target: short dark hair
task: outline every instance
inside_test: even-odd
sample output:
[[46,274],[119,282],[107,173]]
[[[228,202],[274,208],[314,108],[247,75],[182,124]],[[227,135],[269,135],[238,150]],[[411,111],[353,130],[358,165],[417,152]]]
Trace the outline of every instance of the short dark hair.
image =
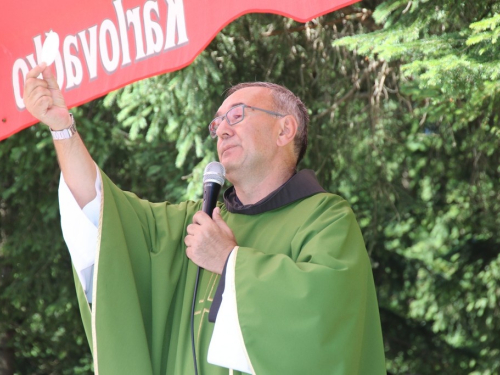
[[270,89],[274,103],[274,110],[284,114],[290,114],[294,116],[298,124],[297,133],[294,140],[294,149],[297,156],[297,164],[301,161],[305,154],[307,148],[308,138],[308,131],[309,117],[307,109],[301,100],[297,96],[284,86],[267,82],[244,82],[231,87],[226,91],[226,98],[241,89],[251,87],[261,87]]

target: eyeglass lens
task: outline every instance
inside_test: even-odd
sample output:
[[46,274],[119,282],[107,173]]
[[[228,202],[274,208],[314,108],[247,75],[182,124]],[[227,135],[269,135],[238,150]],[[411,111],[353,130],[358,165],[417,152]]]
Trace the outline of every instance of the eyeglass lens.
[[243,120],[244,112],[244,105],[239,105],[232,108],[227,112],[225,116],[221,116],[216,118],[210,123],[209,128],[211,136],[214,137],[216,136],[216,132],[218,127],[225,117],[229,125],[233,125]]
[[240,121],[243,117],[244,106],[243,105],[239,105],[232,108],[227,112],[226,117],[227,120],[230,125],[232,125]]

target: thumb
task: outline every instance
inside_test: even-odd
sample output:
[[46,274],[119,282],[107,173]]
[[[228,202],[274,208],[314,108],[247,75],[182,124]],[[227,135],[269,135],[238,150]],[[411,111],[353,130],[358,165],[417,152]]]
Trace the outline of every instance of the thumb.
[[237,245],[235,237],[233,232],[230,227],[229,227],[221,216],[219,207],[216,207],[213,212],[212,218],[215,223],[221,231],[225,234],[232,244],[231,248]]
[[[47,63],[43,63],[39,66],[43,68],[42,73],[44,80],[48,83],[49,89],[59,89],[56,78],[53,73],[50,67],[45,64]],[[43,65],[44,65],[46,66],[44,68]]]
[[56,77],[53,73],[51,68],[48,65],[42,72],[43,79],[47,82],[48,88],[51,92],[54,103],[55,106],[64,108],[66,107],[63,95],[58,85]]
[[215,207],[212,213],[212,219],[215,221],[223,221],[223,220],[220,214],[220,207]]
[[219,207],[217,207],[213,209],[212,218],[213,220],[219,227],[220,228],[225,230],[226,228],[230,230],[229,228],[222,217],[221,216]]
[[42,62],[42,63],[35,67],[30,71],[28,73],[26,77],[26,79],[31,78],[37,78],[46,68],[46,63]]

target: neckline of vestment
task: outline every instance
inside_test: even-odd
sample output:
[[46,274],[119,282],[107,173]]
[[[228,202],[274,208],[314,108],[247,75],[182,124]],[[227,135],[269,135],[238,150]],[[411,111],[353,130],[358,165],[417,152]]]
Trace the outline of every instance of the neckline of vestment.
[[295,173],[290,179],[277,189],[261,200],[254,204],[243,205],[237,196],[233,185],[224,192],[224,202],[228,212],[241,214],[252,215],[260,214],[269,211],[282,207],[301,199],[306,198],[315,194],[325,192],[317,180],[314,171],[306,169]]

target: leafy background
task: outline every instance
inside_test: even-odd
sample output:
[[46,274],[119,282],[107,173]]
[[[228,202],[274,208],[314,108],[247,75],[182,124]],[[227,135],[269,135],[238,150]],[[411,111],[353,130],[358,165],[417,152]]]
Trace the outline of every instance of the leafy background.
[[[353,205],[371,257],[378,294],[389,374],[456,374],[487,375],[500,373],[500,148],[500,50],[497,44],[500,33],[500,5],[495,1],[389,1],[365,1],[303,24],[278,16],[258,14],[244,16],[226,27],[189,68],[135,83],[74,110],[78,128],[95,160],[118,185],[152,201],[199,198],[203,167],[216,158],[215,147],[205,126],[223,99],[225,89],[241,81],[267,80],[285,85],[301,97],[311,111],[310,148],[300,167],[314,169],[325,188],[346,198]],[[0,144],[0,375],[25,374],[92,374],[92,362],[78,313],[69,257],[60,233],[57,193],[59,172],[48,130],[41,124],[18,133]]]

